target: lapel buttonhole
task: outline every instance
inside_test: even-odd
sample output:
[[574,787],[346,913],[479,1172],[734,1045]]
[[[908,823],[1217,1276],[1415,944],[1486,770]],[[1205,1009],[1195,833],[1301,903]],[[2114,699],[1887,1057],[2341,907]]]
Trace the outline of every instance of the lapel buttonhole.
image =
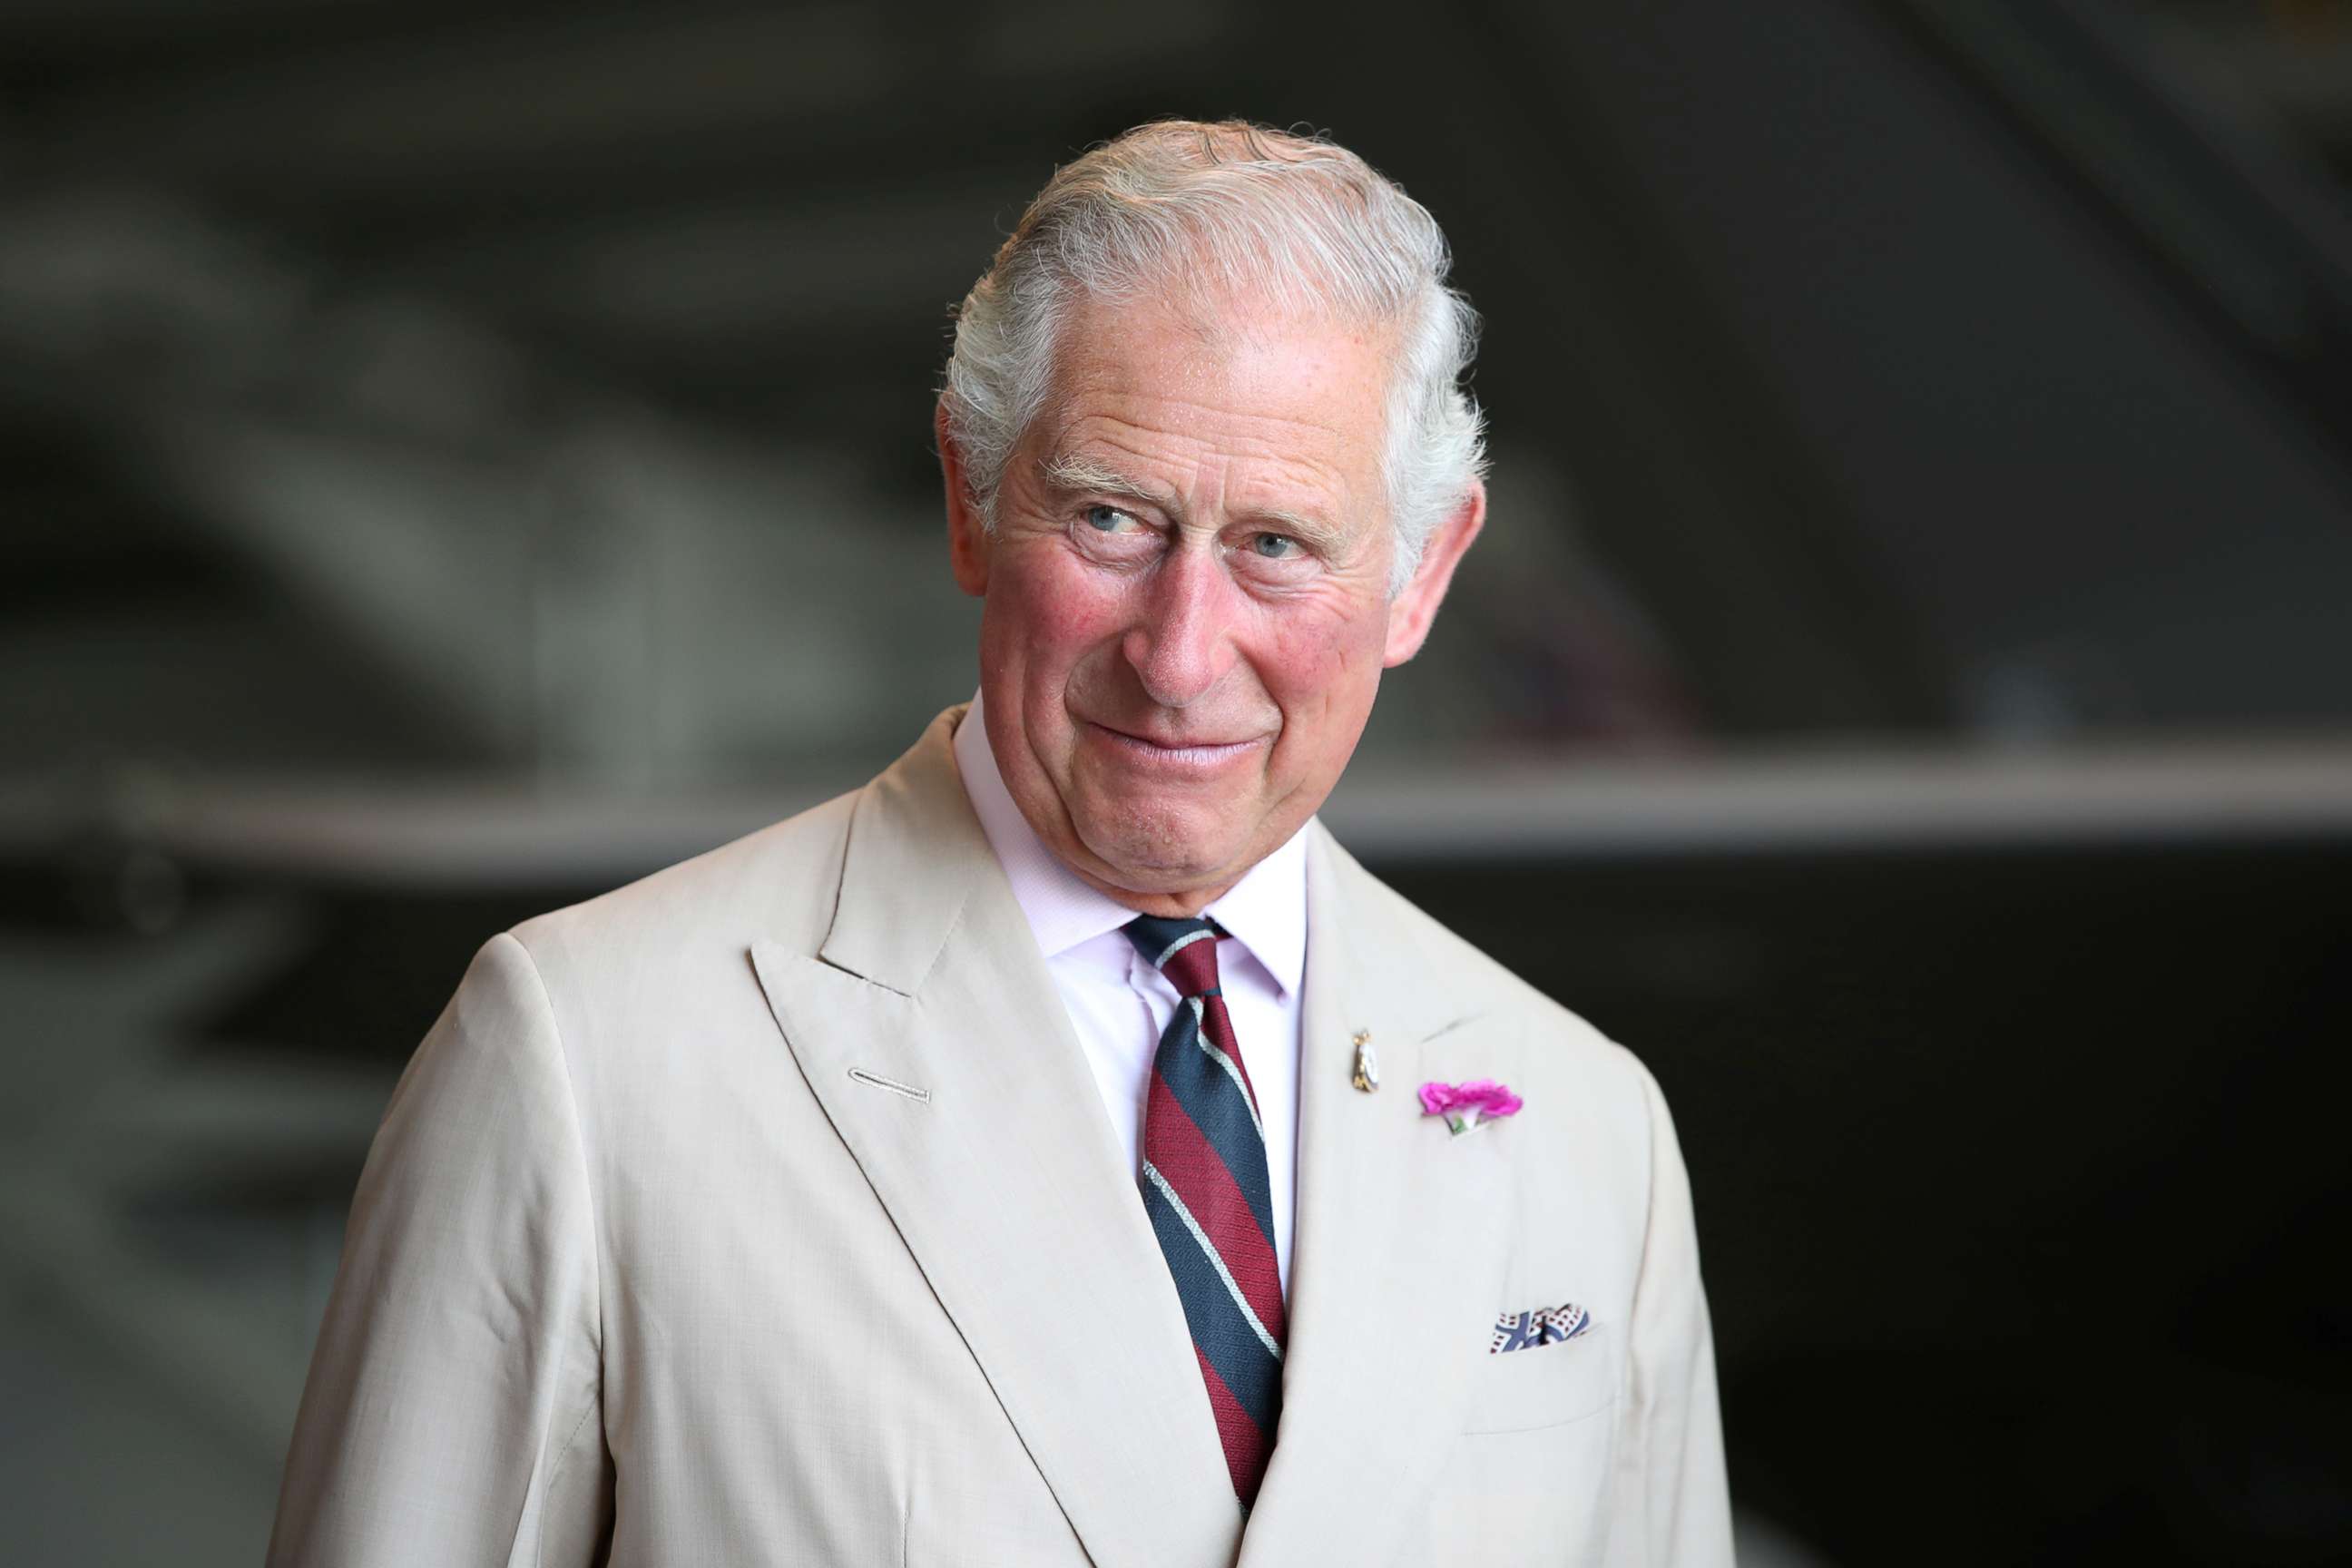
[[848,1076],[855,1080],[878,1088],[921,1103],[929,1103],[931,1095],[928,1089],[902,1082],[856,1068],[849,1068]]

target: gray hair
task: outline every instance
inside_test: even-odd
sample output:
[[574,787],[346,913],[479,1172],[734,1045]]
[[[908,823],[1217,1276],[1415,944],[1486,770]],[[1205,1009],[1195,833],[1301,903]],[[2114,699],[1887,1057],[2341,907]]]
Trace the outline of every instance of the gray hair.
[[1116,301],[1160,296],[1175,285],[1262,300],[1286,313],[1315,312],[1396,332],[1381,468],[1395,539],[1389,588],[1392,596],[1410,577],[1431,533],[1458,505],[1484,469],[1483,416],[1460,384],[1475,351],[1478,317],[1465,298],[1445,283],[1452,258],[1444,235],[1428,211],[1355,154],[1328,141],[1251,125],[1171,121],[1147,124],[1097,147],[1054,174],[961,306],[941,398],[949,435],[961,455],[971,500],[990,528],[1010,454],[1048,398],[1059,322],[1074,297]]

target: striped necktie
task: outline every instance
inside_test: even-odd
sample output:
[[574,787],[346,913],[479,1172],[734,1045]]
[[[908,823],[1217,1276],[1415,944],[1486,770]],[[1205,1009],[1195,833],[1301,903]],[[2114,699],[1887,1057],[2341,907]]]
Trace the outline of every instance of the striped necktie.
[[1140,1184],[1145,1208],[1176,1285],[1234,1489],[1245,1510],[1255,1500],[1273,1449],[1280,1407],[1286,1313],[1276,1251],[1265,1138],[1255,1095],[1219,985],[1215,949],[1224,932],[1209,920],[1143,917],[1123,928],[1139,952],[1167,977],[1183,999],[1160,1040],[1148,1093]]

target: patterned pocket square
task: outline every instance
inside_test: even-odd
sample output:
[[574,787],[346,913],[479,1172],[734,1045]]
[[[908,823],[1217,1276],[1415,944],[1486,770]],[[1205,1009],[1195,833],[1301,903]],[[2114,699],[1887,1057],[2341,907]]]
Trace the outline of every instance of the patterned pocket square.
[[1490,1354],[1538,1348],[1573,1339],[1584,1334],[1591,1325],[1591,1316],[1584,1308],[1570,1302],[1555,1308],[1503,1314],[1497,1319],[1490,1343]]

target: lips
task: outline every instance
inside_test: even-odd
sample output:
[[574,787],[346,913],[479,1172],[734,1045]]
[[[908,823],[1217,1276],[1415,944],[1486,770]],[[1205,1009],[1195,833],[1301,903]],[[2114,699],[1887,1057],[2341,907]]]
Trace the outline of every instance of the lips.
[[1125,752],[1148,760],[1199,765],[1214,763],[1254,751],[1269,738],[1263,734],[1239,739],[1216,737],[1158,735],[1139,733],[1085,720],[1087,729]]
[[1096,728],[1122,740],[1163,750],[1181,751],[1244,746],[1254,743],[1255,737],[1225,738],[1208,736],[1186,736],[1157,735],[1129,731],[1108,725],[1095,724]]

